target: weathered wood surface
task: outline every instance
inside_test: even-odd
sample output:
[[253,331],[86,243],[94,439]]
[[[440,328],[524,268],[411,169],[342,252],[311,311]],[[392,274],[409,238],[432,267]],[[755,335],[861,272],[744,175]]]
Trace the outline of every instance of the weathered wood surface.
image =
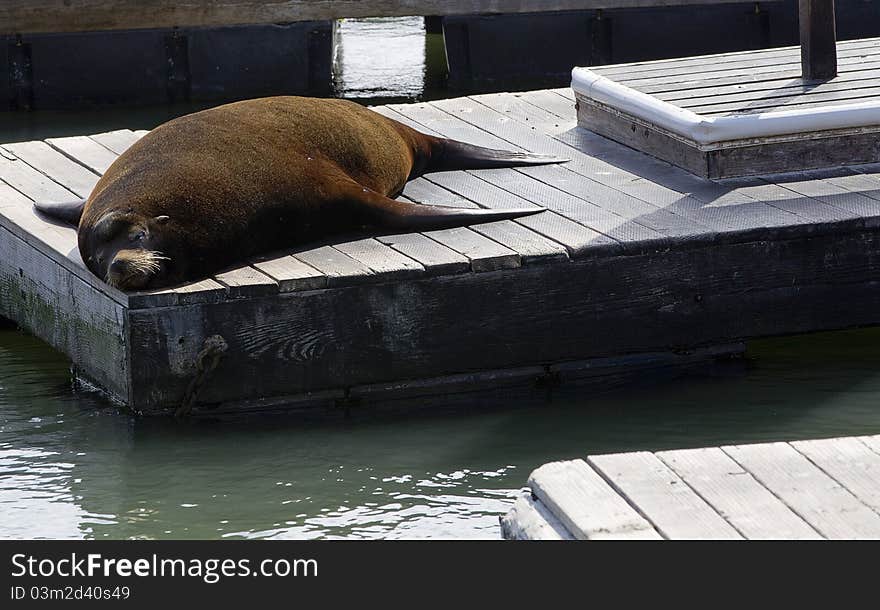
[[[156,412],[175,407],[193,379],[199,354],[210,337],[221,335],[229,347],[197,400],[206,409],[262,408],[292,402],[384,399],[397,393],[423,396],[440,388],[532,383],[547,376],[579,382],[597,375],[612,383],[611,364],[637,367],[640,354],[655,353],[643,366],[678,366],[682,359],[663,360],[669,352],[708,354],[710,346],[737,343],[751,337],[877,324],[880,307],[880,165],[723,181],[709,181],[577,127],[570,90],[480,96],[376,109],[419,129],[488,146],[561,155],[571,160],[564,165],[434,174],[410,182],[401,196],[412,201],[464,207],[545,207],[548,211],[528,218],[420,234],[352,236],[272,254],[185,287],[150,293],[120,293],[92,276],[79,260],[74,229],[44,221],[31,210],[32,200],[68,200],[85,194],[118,154],[144,134],[125,130],[90,136],[0,146],[0,226],[97,295],[121,307],[124,378],[115,394],[140,411]],[[41,335],[74,358],[84,357],[76,345]]]
[[799,47],[792,47],[622,65],[590,67],[592,71],[628,87],[701,114],[720,116],[820,105],[840,105],[877,97],[878,78],[877,71],[880,66],[880,39],[874,38],[837,42],[839,74],[834,77],[820,80],[802,77]]
[[530,495],[526,495],[517,499],[511,511],[500,519],[503,537],[512,540],[571,540],[572,536],[552,513]]
[[654,526],[665,538],[681,538],[742,539],[741,535],[676,474],[654,455],[648,452],[597,456],[587,457],[587,462],[608,481],[629,504],[639,507],[640,513],[649,515]]
[[514,13],[577,10],[735,3],[740,0],[429,0],[175,0],[5,0],[0,5],[0,21],[3,33],[61,32],[193,26],[193,27],[250,24],[265,24],[364,17],[424,16]]
[[735,538],[758,539],[880,539],[880,436],[872,436],[663,451],[590,456],[583,460],[548,463],[536,469],[528,479],[529,495],[523,496],[502,520],[502,535],[509,539],[588,539],[619,531],[653,532],[666,539],[718,539]]
[[[809,109],[880,100],[880,80],[876,77],[880,63],[880,42],[877,38],[842,42],[838,46],[840,75],[819,80],[819,76],[801,77],[797,47],[606,67],[591,68],[596,72],[618,83],[706,117],[731,117],[793,109]],[[705,178],[724,178],[880,162],[880,126],[875,125],[718,142],[703,145],[667,131],[647,118],[636,118],[614,107],[579,94],[579,123],[605,136],[674,164]],[[831,6],[831,0],[803,0],[802,5],[818,3]],[[817,31],[828,28],[824,21]],[[827,56],[827,49],[815,55]]]
[[660,534],[594,470],[581,459],[566,462],[555,462],[542,466],[531,475],[528,483],[534,495],[564,526],[575,539],[660,539]]

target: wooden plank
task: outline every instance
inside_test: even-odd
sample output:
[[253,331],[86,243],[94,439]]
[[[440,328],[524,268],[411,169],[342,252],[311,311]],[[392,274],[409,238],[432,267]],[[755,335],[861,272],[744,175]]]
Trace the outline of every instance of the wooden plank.
[[528,493],[517,498],[511,510],[500,518],[502,537],[509,540],[573,540],[572,536],[552,513]]
[[[656,126],[603,105],[581,98],[578,111],[580,124],[586,126],[604,136],[667,161],[703,178],[726,178],[879,161],[880,155],[876,146],[877,135],[859,130],[828,134],[822,139],[807,135],[764,142],[757,146],[752,141],[725,142],[723,146],[704,151],[694,142],[689,142]],[[768,220],[774,224],[790,224],[783,214],[757,201],[751,210],[762,217],[751,220],[739,212],[724,219],[730,223],[758,226],[766,225]]]
[[[469,199],[424,178],[420,178],[413,182],[418,184],[418,188],[410,189],[405,189],[406,196],[399,197],[402,201],[449,207],[460,207],[475,208],[480,207]],[[466,257],[469,261],[469,268],[476,261],[478,267],[487,266],[479,262],[483,259],[492,259],[498,255],[497,242],[475,231],[475,226],[460,228],[464,231],[474,233],[469,236],[469,241],[473,244],[469,249]],[[455,237],[453,242],[446,243],[447,234],[435,232],[429,237],[425,235],[427,239],[462,255],[456,248],[461,241],[461,237]],[[485,245],[485,251],[478,248],[479,244]],[[487,262],[488,267],[492,267],[492,262]],[[450,172],[456,175],[460,172]],[[509,248],[515,252],[515,248]]]
[[[692,219],[707,222],[700,214],[717,214],[716,208],[720,205],[741,205],[756,201],[786,211],[788,215],[778,215],[762,209],[758,214],[741,214],[737,222],[741,222],[750,215],[755,216],[761,226],[781,226],[803,224],[791,215],[811,221],[824,223],[855,218],[853,214],[801,193],[796,193],[794,199],[781,188],[767,189],[765,181],[756,182],[752,179],[730,180],[722,182],[704,180],[660,161],[649,158],[582,129],[567,132],[559,138],[602,158],[615,161],[614,165],[596,167],[597,180],[607,181],[635,195],[644,193],[644,197]],[[569,112],[569,101],[553,92],[529,92],[517,96],[524,102],[542,107],[564,116]],[[695,199],[711,205],[708,211],[689,202]],[[633,173],[638,166],[640,170],[639,175],[621,170],[632,168]],[[648,185],[648,189],[638,190],[641,185]],[[690,197],[682,197],[686,192]]]
[[770,142],[757,146],[750,146],[744,142],[742,146],[726,146],[707,152],[710,176],[718,178],[748,175],[765,175],[804,170],[822,172],[822,168],[835,167],[880,161],[880,150],[876,147],[879,133],[866,133],[860,130],[854,132],[820,138],[806,137]]
[[801,194],[758,177],[743,177],[727,179],[717,182],[745,196],[755,199],[764,201],[773,206],[779,208],[803,218],[805,222],[811,224],[815,230],[827,229],[832,224],[848,221],[852,223],[860,218],[857,214],[829,205],[819,200]]
[[[473,230],[485,235],[518,253],[525,264],[563,259],[580,252],[591,245],[607,246],[614,241],[587,227],[578,227],[576,223],[566,223],[564,219],[548,218],[548,213],[510,221],[471,226]],[[476,177],[486,172],[474,172],[454,171],[441,173],[414,181],[420,184],[405,189],[404,193],[413,200],[422,203],[445,205],[456,205],[491,208],[522,208],[537,207],[535,203],[519,197],[515,194],[496,187]],[[383,114],[426,132],[438,133],[431,128],[421,125],[409,117],[400,114],[388,108],[383,108]],[[462,196],[459,200],[449,197],[449,193]]]
[[[547,103],[546,97],[529,93],[520,95],[518,100],[509,102],[507,115],[517,120],[527,120],[552,133],[557,133],[555,139],[585,154],[572,156],[571,169],[661,210],[652,212],[631,203],[628,214],[639,214],[638,220],[671,237],[691,238],[698,235],[707,237],[712,234],[729,230],[747,231],[765,227],[785,227],[800,222],[790,212],[699,177],[663,162],[612,142],[582,129],[572,129],[561,132],[554,130],[553,114],[537,105]],[[628,203],[599,190],[598,194],[606,197],[617,206]],[[527,106],[537,109],[539,113],[528,110]],[[590,185],[589,190],[594,193],[598,190]]]
[[123,402],[129,402],[129,362],[127,354],[127,326],[124,306],[81,280],[54,260],[7,230],[5,226],[0,226],[0,316],[15,320],[20,326],[71,358],[77,373],[104,390],[112,397]]
[[[470,261],[471,268],[477,271],[484,271],[516,266],[523,262],[527,263],[564,258],[559,243],[573,253],[595,244],[606,246],[609,239],[586,228],[587,238],[578,228],[542,214],[513,221],[532,230],[532,233],[511,228],[503,223],[494,223],[471,227],[475,234],[434,232],[430,238],[458,253],[466,255]],[[465,171],[443,172],[446,177],[435,182],[422,177],[407,183],[404,192],[407,200],[421,203],[454,207],[533,207],[531,203],[506,194],[492,193],[471,194],[475,199],[443,187],[439,183],[473,184]],[[372,108],[377,112],[429,135],[442,136],[439,132],[387,106]],[[507,242],[500,244],[516,253],[519,258],[515,259],[503,255],[492,242],[499,243],[498,239]],[[541,235],[549,237],[551,241],[542,239]],[[460,187],[457,191],[468,191]]]
[[[663,235],[650,228],[617,215],[592,203],[587,206],[562,192],[534,178],[535,173],[544,168],[519,168],[507,170],[482,170],[473,174],[489,180],[498,187],[533,203],[550,209],[595,231],[618,241],[630,241],[659,239]],[[483,146],[512,149],[511,142],[474,126],[461,118],[445,111],[443,106],[439,104],[415,104],[401,108],[401,113],[439,132],[444,136],[467,141]],[[458,99],[458,104],[465,103]]]
[[827,80],[837,75],[836,26],[834,0],[799,0],[799,21],[801,52],[801,58],[803,78],[811,80]]
[[128,129],[121,129],[89,136],[89,137],[118,155],[121,154],[133,144],[139,140],[141,136]]
[[675,473],[649,451],[608,455],[591,456],[586,459],[628,502],[644,515],[665,539],[742,539],[741,535]]
[[[519,253],[475,231],[469,227],[460,227],[453,231],[447,230],[424,233],[425,238],[462,256],[467,260],[469,269],[476,271],[489,271],[504,268],[513,268],[520,265]],[[424,181],[426,187],[419,190],[420,194],[428,193],[426,201],[413,201],[420,203],[430,203],[436,205],[446,205],[443,198],[454,199],[458,203],[466,202],[468,204],[454,207],[477,207],[474,203],[444,189],[440,189],[437,185]],[[403,198],[408,201],[413,200]]]
[[361,283],[372,280],[373,272],[370,268],[330,246],[323,246],[315,249],[296,253],[293,257],[324,274],[327,278],[328,287],[340,286]]
[[[839,168],[835,170],[821,171],[817,178],[835,187],[859,195],[856,199],[848,205],[842,207],[851,214],[858,215],[862,218],[867,226],[877,226],[879,209],[873,204],[868,203],[863,199],[880,200],[880,173],[880,167],[874,167],[867,165],[854,168]],[[837,200],[838,193],[834,193],[830,195]]]
[[[580,189],[608,202],[623,216],[634,215],[656,230],[670,236],[708,233],[726,228],[726,224],[715,221],[705,210],[699,222],[693,214],[702,208],[701,202],[716,202],[721,196],[729,196],[729,192],[708,181],[700,179],[667,163],[624,147],[575,126],[572,102],[550,93],[532,92],[515,95],[506,94],[475,97],[478,101],[490,106],[498,113],[524,124],[536,127],[554,137],[556,144],[556,154],[568,154],[572,160],[565,168],[590,180]],[[559,189],[575,192],[561,177],[554,182]],[[556,117],[564,117],[569,120],[560,124]],[[707,212],[717,215],[712,209]]]
[[[656,64],[639,68],[622,67],[617,65],[590,67],[590,70],[614,81],[627,84],[634,81],[644,81],[648,79],[656,79],[660,81],[685,75],[716,75],[720,77],[728,76],[725,72],[749,70],[757,68],[801,69],[799,47],[787,47],[787,48],[738,53],[719,56],[703,56],[673,60],[659,60]],[[838,54],[847,67],[851,67],[865,61],[872,61],[880,55],[880,42],[876,39],[870,39],[857,47],[850,47],[842,49]]]
[[461,254],[424,235],[411,233],[405,234],[378,236],[376,239],[418,262],[424,267],[427,274],[432,275],[451,275],[465,272],[470,270],[469,260]]
[[[575,256],[591,246],[616,244],[615,240],[548,210],[542,214],[505,222],[474,225],[473,229],[518,252],[524,263],[547,261],[567,258],[567,252]],[[468,172],[445,172],[429,176],[430,182],[493,208],[524,208],[537,207],[534,202],[522,198]]]
[[4,182],[0,182],[0,223],[20,238],[56,259],[64,261],[63,265],[76,270],[84,275],[88,274],[78,253],[75,227],[60,224],[56,225],[45,222],[37,216],[33,208],[33,202],[27,197]]
[[[74,229],[67,231],[34,220],[34,215],[29,209],[20,207],[1,207],[0,212],[0,226],[4,226],[8,230],[40,251],[58,261],[62,261],[61,266],[73,271],[87,283],[92,283],[87,279],[90,274],[85,268],[77,250]],[[9,186],[0,184],[0,197]]]
[[[568,260],[569,256],[567,247],[547,237],[540,232],[530,229],[527,225],[509,221],[501,221],[472,226],[476,232],[486,236],[516,252],[519,256],[522,264],[543,264]],[[547,227],[547,232],[552,232],[553,224],[542,222],[542,226]],[[553,214],[549,212],[545,214]]]
[[880,538],[880,516],[813,464],[787,443],[767,443],[769,444],[732,446],[721,447],[732,458],[825,537],[835,539]]
[[[717,54],[702,55],[602,66],[591,66],[590,70],[613,80],[620,75],[628,76],[668,70],[674,68],[706,66],[715,66],[720,68],[741,67],[752,65],[770,65],[799,64],[801,47],[792,46]],[[868,56],[880,54],[880,38],[868,38],[838,42],[838,57]],[[773,62],[766,64],[754,64],[769,59]]]
[[661,539],[661,535],[584,461],[580,459],[546,464],[533,471],[527,483],[534,494],[566,528],[574,537],[581,540],[596,539]]
[[230,298],[242,298],[271,295],[278,292],[278,283],[272,278],[251,266],[233,268],[217,274],[212,278],[227,288]]
[[216,303],[225,299],[228,293],[227,287],[210,278],[188,283],[184,285],[157,290],[131,293],[127,293],[129,309],[146,309],[159,307],[182,306],[197,304]]
[[[769,81],[778,81],[784,79],[793,80],[801,78],[801,68],[799,67],[786,69],[759,68],[754,71],[732,71],[722,76],[712,76],[708,74],[684,75],[670,77],[666,80],[654,79],[647,79],[627,82],[626,85],[642,92],[652,94],[659,92],[678,91],[735,85],[747,85]],[[837,78],[851,78],[858,75],[865,75],[872,71],[876,74],[876,70],[880,65],[880,61],[873,60],[849,64],[842,63],[839,67],[840,74]]]
[[863,443],[870,448],[876,453],[880,454],[880,435],[876,435],[874,436],[865,436],[857,437],[859,441]]
[[854,438],[836,438],[834,439],[810,440],[791,442],[792,446],[861,501],[876,512],[880,512],[880,455],[871,450],[867,445]]
[[[860,193],[845,189],[839,185],[843,179],[839,174],[839,170],[831,170],[816,170],[776,175],[765,180],[804,196],[819,200],[828,205],[860,218],[869,218],[877,216],[880,211],[880,201]],[[836,176],[837,180],[831,180]]]
[[[0,7],[0,19],[4,33],[59,32],[151,28],[224,26],[228,25],[263,24],[365,17],[428,16],[510,13],[686,5],[706,2],[706,0],[592,0],[588,2],[568,0],[326,0],[317,3],[312,0],[220,0],[185,2],[165,0],[7,0]],[[741,0],[712,0],[712,4],[722,4]]]
[[[801,67],[797,62],[781,63],[774,58],[763,59],[760,55],[742,64],[727,67],[727,63],[716,66],[710,63],[700,66],[674,66],[650,72],[629,74],[624,71],[610,79],[635,89],[645,85],[653,86],[658,84],[681,83],[713,79],[724,80],[735,77],[760,76],[782,72],[798,71],[797,77],[801,77]],[[861,70],[867,65],[880,59],[877,54],[868,54],[857,53],[840,58],[841,72]]]
[[287,254],[254,262],[253,266],[273,279],[278,283],[280,293],[304,290],[321,289],[327,287],[327,278],[324,274],[296,258]]
[[[719,86],[708,86],[704,88],[685,89],[651,93],[653,97],[681,106],[690,102],[697,104],[716,98],[720,98],[724,101],[735,101],[739,99],[759,98],[763,94],[783,93],[793,91],[830,91],[861,87],[866,84],[870,85],[877,80],[876,72],[872,70],[866,70],[857,72],[846,73],[826,82],[805,82],[798,78],[786,78]],[[731,100],[724,100],[729,96]]]
[[[315,290],[266,299],[240,300],[181,308],[132,312],[132,353],[152,353],[151,361],[133,363],[135,396],[149,396],[152,408],[161,409],[178,403],[191,378],[178,368],[179,362],[192,362],[199,352],[193,343],[177,344],[184,329],[200,329],[226,338],[229,370],[204,388],[206,402],[233,402],[255,396],[281,397],[312,390],[346,389],[347,384],[360,385],[474,372],[535,366],[648,351],[666,351],[671,344],[682,350],[750,338],[880,323],[880,284],[872,280],[880,266],[880,235],[874,230],[852,228],[831,233],[804,234],[795,239],[704,244],[662,252],[576,259],[564,264],[527,266],[508,272],[431,277],[410,282],[354,284],[339,290]],[[501,311],[504,315],[462,316],[462,311]],[[481,350],[461,350],[464,344],[481,346]],[[157,336],[163,346],[156,352]],[[287,298],[297,298],[295,308]]]
[[46,140],[47,143],[83,166],[101,175],[105,172],[117,157],[115,153],[87,136],[72,136],[60,138],[51,138]]
[[697,95],[697,93],[715,93],[711,89],[703,92],[691,90],[689,96],[675,99],[666,99],[675,94],[658,94],[654,97],[668,101],[679,107],[691,109],[703,107],[708,108],[715,106],[740,104],[743,108],[751,104],[770,103],[776,99],[800,98],[808,102],[816,96],[832,93],[839,94],[866,91],[870,92],[880,86],[880,79],[874,75],[858,81],[841,82],[835,79],[827,82],[819,83],[810,83],[783,81],[778,87],[770,87],[760,90],[738,90],[732,93],[720,94]]
[[335,244],[336,249],[356,260],[368,267],[377,275],[379,280],[386,281],[416,277],[423,275],[425,271],[423,266],[417,262],[373,238],[368,238],[355,241]]
[[752,114],[770,112],[787,109],[832,106],[867,101],[880,96],[880,86],[812,94],[798,94],[776,97],[770,97],[755,101],[738,101],[733,103],[713,104],[690,107],[692,111],[705,116],[727,116],[737,114]]
[[659,459],[675,472],[698,494],[743,535],[749,539],[816,539],[821,537],[817,532],[720,449],[715,447],[702,449],[663,451],[656,454]]
[[35,201],[48,202],[64,202],[79,199],[77,195],[56,182],[7,151],[0,150],[0,179]]
[[98,180],[98,175],[73,161],[44,142],[35,141],[3,145],[4,149],[51,179],[67,188],[77,196],[83,198],[88,197]]
[[470,259],[472,271],[481,272],[515,268],[521,266],[521,259],[519,254],[513,250],[480,234],[466,228],[454,228],[442,230],[425,232],[425,235],[437,241]]

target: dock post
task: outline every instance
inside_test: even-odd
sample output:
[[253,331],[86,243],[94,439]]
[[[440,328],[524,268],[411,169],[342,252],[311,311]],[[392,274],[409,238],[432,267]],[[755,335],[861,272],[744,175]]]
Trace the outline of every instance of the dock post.
[[837,76],[836,32],[834,0],[799,0],[799,21],[803,80],[828,80]]
[[443,28],[443,18],[427,16],[424,18],[425,32],[425,79],[424,86],[426,90],[441,89],[446,84],[449,72]]
[[590,21],[590,65],[604,65],[612,63],[611,20],[611,19],[604,15],[602,10],[598,8]]
[[33,105],[33,68],[31,54],[31,46],[28,42],[24,42],[20,36],[16,36],[15,41],[9,44],[8,53],[8,74],[10,93],[9,106],[3,109],[22,110],[30,110]]

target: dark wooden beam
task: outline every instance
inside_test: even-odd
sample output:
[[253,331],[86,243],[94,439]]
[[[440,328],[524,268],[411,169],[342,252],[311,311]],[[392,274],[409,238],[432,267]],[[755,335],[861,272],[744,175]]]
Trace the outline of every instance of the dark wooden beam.
[[0,0],[0,33],[11,34],[181,27],[207,27],[231,25],[251,25],[360,17],[429,16],[520,13],[554,11],[739,3],[744,0]]
[[834,0],[799,0],[799,14],[802,67],[802,79],[807,80],[827,80],[837,76],[836,34]]

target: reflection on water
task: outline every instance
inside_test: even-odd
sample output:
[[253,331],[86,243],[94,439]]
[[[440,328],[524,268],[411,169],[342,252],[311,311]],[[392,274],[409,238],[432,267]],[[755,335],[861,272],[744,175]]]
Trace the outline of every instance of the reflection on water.
[[121,538],[314,537],[401,538],[498,537],[497,517],[506,511],[533,468],[547,461],[594,453],[714,445],[726,443],[880,433],[880,328],[760,342],[751,347],[749,364],[718,367],[662,384],[597,396],[572,389],[548,398],[543,404],[482,411],[478,400],[468,411],[416,416],[372,417],[323,423],[274,418],[229,422],[180,422],[132,419],[93,395],[71,391],[67,361],[36,340],[15,330],[0,331],[0,537]]
[[425,74],[425,31],[423,18],[418,17],[382,18],[338,21],[336,28],[337,43],[335,47],[336,55],[334,59],[334,87],[342,96],[355,99],[366,98],[374,99],[389,98],[418,98],[422,93]]

